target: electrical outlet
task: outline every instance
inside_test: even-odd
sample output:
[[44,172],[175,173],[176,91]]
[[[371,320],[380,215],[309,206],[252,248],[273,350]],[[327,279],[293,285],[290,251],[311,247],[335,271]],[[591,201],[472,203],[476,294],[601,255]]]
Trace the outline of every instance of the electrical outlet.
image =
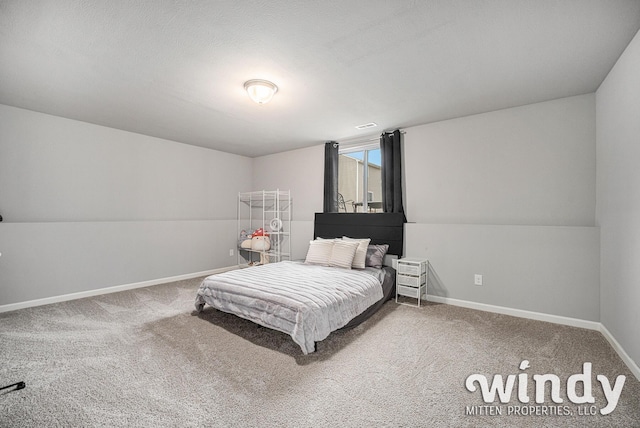
[[231,249],[229,251],[229,256],[233,256],[234,255],[234,251],[235,250]]
[[483,284],[483,276],[480,274],[475,274],[474,277],[474,284],[478,286],[482,286]]

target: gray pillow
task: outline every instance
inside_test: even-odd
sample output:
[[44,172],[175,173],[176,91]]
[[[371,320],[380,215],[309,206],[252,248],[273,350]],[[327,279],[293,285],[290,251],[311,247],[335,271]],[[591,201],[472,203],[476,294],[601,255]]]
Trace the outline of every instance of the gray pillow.
[[369,267],[382,268],[383,264],[384,257],[388,251],[389,245],[387,244],[375,244],[373,245],[369,245],[367,249],[367,253],[365,262],[365,266]]

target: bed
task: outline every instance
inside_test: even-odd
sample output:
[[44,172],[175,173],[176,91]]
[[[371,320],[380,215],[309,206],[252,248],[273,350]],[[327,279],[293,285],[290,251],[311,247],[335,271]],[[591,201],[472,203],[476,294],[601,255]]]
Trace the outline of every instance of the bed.
[[[207,305],[252,321],[263,326],[286,333],[298,344],[305,355],[315,351],[317,342],[325,339],[332,331],[356,326],[370,317],[388,300],[395,294],[395,273],[389,265],[390,257],[401,256],[403,247],[403,215],[394,213],[316,213],[314,224],[314,240],[310,242],[306,259],[298,261],[284,261],[212,275],[203,280],[196,294],[195,307],[200,312]],[[328,247],[332,257],[329,262],[324,257]],[[382,264],[381,254],[386,248],[386,255]],[[363,247],[366,254],[366,263],[362,258]]]

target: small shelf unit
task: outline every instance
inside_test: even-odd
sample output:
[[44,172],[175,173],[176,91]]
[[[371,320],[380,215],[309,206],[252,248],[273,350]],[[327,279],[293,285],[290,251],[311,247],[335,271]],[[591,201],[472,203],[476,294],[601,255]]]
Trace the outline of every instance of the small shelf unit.
[[399,303],[398,296],[403,296],[417,299],[417,306],[420,307],[421,301],[426,297],[428,276],[428,260],[415,258],[405,258],[397,260],[396,275],[396,302]]
[[237,260],[238,266],[243,267],[263,263],[277,262],[291,259],[291,234],[292,200],[290,191],[277,189],[246,192],[239,192],[238,197],[238,230],[238,238],[243,230],[249,233],[259,228],[263,228],[270,240],[271,248],[266,251],[260,251],[242,248],[238,242]]

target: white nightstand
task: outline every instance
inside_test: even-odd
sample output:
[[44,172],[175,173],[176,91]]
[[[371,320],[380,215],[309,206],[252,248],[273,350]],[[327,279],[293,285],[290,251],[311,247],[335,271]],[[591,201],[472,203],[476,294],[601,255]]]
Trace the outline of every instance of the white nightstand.
[[428,275],[428,260],[417,258],[404,258],[397,260],[396,275],[396,303],[398,303],[398,296],[404,296],[417,299],[418,308],[424,295],[426,298]]

